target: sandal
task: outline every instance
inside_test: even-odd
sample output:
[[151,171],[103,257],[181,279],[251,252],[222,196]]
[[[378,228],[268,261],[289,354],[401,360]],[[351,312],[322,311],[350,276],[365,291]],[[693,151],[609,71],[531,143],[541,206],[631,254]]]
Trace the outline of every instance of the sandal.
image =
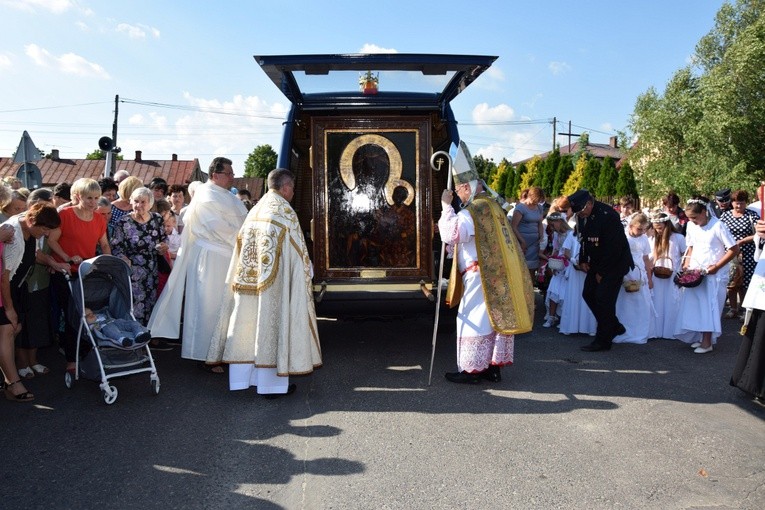
[[34,370],[30,367],[26,367],[26,368],[19,369],[18,372],[19,376],[25,379],[29,379],[34,378],[35,374]]
[[34,372],[39,375],[43,375],[49,373],[49,368],[41,364],[38,363],[31,366],[31,367]]
[[35,399],[34,395],[28,391],[26,391],[17,395],[13,394],[10,388],[14,385],[21,383],[20,379],[16,381],[7,384],[4,389],[5,395],[7,400],[13,401],[21,403],[26,402],[30,402]]

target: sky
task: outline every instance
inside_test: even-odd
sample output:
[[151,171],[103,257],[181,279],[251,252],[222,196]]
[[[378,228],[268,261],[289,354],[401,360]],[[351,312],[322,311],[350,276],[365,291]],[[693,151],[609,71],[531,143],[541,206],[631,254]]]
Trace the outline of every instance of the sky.
[[[204,171],[215,156],[231,157],[236,175],[242,175],[247,156],[257,145],[270,144],[278,153],[283,123],[290,104],[254,61],[253,55],[386,52],[497,55],[494,65],[452,102],[461,137],[475,155],[516,162],[553,148],[553,118],[557,118],[557,132],[588,132],[592,143],[603,143],[627,128],[637,97],[652,87],[661,93],[674,73],[691,62],[696,42],[712,29],[722,0],[560,1],[401,1],[217,0],[158,1],[154,0],[0,0],[0,157],[11,157],[26,129],[39,149],[48,152],[58,148],[61,158],[81,158],[96,149],[99,137],[111,136],[115,113],[115,96],[119,96],[117,141],[126,160],[141,150],[143,159],[198,159]],[[569,137],[558,136],[556,141],[565,147]],[[385,89],[385,76],[380,77],[380,90]]]

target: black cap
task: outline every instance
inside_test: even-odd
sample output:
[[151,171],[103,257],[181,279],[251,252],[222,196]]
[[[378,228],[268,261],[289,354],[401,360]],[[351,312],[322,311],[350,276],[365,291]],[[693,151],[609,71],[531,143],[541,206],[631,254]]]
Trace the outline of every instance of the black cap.
[[730,188],[726,188],[721,190],[720,190],[715,193],[715,199],[720,202],[729,202],[731,199],[731,190]]
[[574,213],[578,213],[586,206],[587,202],[594,200],[587,190],[581,189],[570,195],[567,198],[570,204],[571,208]]

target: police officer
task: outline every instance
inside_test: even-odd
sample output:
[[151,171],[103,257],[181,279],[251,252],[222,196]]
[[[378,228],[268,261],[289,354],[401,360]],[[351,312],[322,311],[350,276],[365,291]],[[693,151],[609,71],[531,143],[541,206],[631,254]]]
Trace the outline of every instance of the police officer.
[[616,316],[616,301],[626,273],[634,266],[628,242],[618,213],[609,205],[596,201],[587,190],[579,190],[567,198],[573,212],[577,214],[577,230],[581,245],[580,268],[587,273],[582,294],[583,298],[593,313],[597,321],[596,336],[592,343],[582,346],[581,350],[588,351],[610,350],[614,337],[626,331]]
[[725,211],[732,210],[731,193],[731,188],[725,188],[715,193],[715,204],[713,205],[713,209],[715,216],[719,219]]

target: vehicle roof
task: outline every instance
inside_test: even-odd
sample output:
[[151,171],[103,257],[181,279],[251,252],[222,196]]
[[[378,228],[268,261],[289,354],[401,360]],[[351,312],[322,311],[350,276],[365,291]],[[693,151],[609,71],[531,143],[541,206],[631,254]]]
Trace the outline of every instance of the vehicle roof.
[[[253,56],[266,74],[292,103],[304,109],[369,107],[374,108],[410,107],[415,108],[441,108],[453,99],[496,61],[497,56],[391,53],[369,54],[326,54]],[[315,82],[315,77],[326,76],[331,85],[330,75],[349,71],[383,73],[383,79],[394,81],[390,72],[399,71],[417,75],[422,83],[422,77],[443,77],[445,81],[444,87],[433,92],[414,92],[410,90],[392,91],[382,90],[375,94],[365,95],[357,88],[349,87],[345,90],[334,90],[315,92],[301,89],[300,83]],[[346,80],[334,85],[335,89],[346,86]]]

